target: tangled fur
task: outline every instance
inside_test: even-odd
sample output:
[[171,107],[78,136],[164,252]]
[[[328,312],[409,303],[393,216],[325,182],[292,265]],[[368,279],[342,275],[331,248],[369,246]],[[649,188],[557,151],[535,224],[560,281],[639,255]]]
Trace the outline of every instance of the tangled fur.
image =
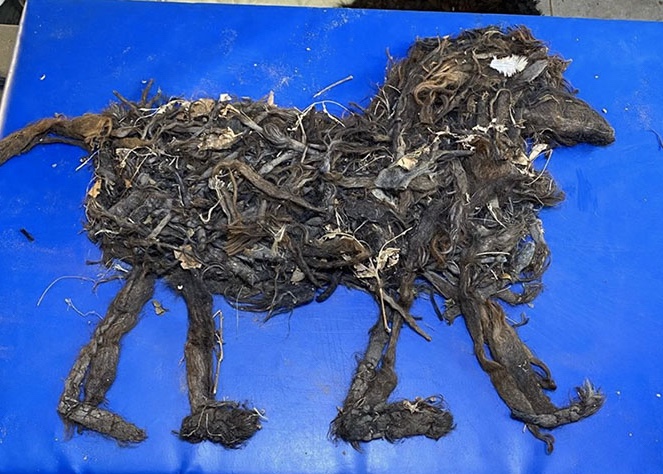
[[[137,103],[123,98],[100,114],[42,120],[0,141],[0,163],[45,140],[75,142],[89,151],[95,175],[86,199],[87,234],[102,250],[106,266],[119,260],[133,267],[130,276],[71,370],[58,408],[65,421],[127,442],[143,440],[145,432],[99,406],[114,379],[121,338],[136,324],[136,316],[153,291],[154,280],[163,276],[188,304],[189,327],[185,351],[191,414],[184,419],[179,435],[190,442],[209,440],[227,447],[240,447],[260,426],[260,413],[248,406],[214,400],[212,382],[215,329],[212,317],[212,294],[220,294],[241,309],[274,315],[313,301],[324,301],[340,284],[373,294],[380,310],[343,405],[331,426],[332,436],[355,444],[380,438],[392,440],[420,434],[437,440],[453,428],[453,418],[438,396],[388,402],[398,380],[394,368],[398,337],[404,325],[429,339],[409,311],[417,295],[428,294],[439,317],[450,324],[461,315],[473,340],[475,356],[514,418],[521,421],[552,450],[553,438],[546,430],[587,417],[600,409],[604,396],[586,381],[566,407],[556,407],[544,392],[556,388],[549,368],[524,344],[506,318],[502,304],[530,303],[539,293],[549,254],[538,212],[564,199],[549,173],[534,166],[535,158],[557,145],[608,145],[615,135],[604,119],[573,94],[562,77],[568,63],[553,54],[524,27],[504,31],[494,27],[467,31],[454,38],[429,38],[416,41],[405,60],[391,66],[385,82],[367,108],[339,119],[312,107],[302,110],[277,107],[269,100],[165,99],[145,92]],[[436,298],[444,299],[444,310],[437,307]]]

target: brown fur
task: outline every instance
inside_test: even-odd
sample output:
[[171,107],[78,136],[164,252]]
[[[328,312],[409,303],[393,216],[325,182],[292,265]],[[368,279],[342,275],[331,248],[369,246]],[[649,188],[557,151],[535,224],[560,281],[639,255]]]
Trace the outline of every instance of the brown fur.
[[[602,406],[604,396],[587,381],[566,406],[556,407],[545,392],[556,387],[550,370],[520,339],[515,328],[508,324],[501,303],[528,304],[538,295],[549,256],[538,211],[564,199],[550,174],[533,166],[534,145],[610,144],[615,132],[604,119],[570,91],[562,76],[568,63],[554,55],[524,27],[505,31],[493,27],[467,31],[455,38],[429,38],[416,41],[406,59],[392,66],[385,82],[366,110],[339,119],[312,107],[304,111],[276,107],[268,101],[229,101],[150,98],[148,89],[138,103],[123,99],[102,113],[71,119],[45,119],[0,141],[0,164],[44,139],[74,141],[90,152],[95,178],[86,198],[87,235],[102,248],[107,266],[118,260],[132,266],[131,274],[68,376],[59,409],[65,421],[126,441],[142,441],[145,432],[99,406],[115,376],[120,338],[134,326],[139,308],[149,299],[155,277],[164,277],[188,304],[189,326],[185,351],[191,413],[183,421],[179,436],[191,442],[210,441],[235,449],[260,428],[258,412],[234,402],[216,402],[212,388],[212,356],[217,336],[212,321],[212,294],[223,295],[241,309],[265,312],[270,316],[328,296],[340,285],[362,289],[375,297],[379,313],[343,405],[331,426],[332,437],[357,444],[379,438],[391,440],[417,435],[438,439],[453,429],[453,417],[438,397],[388,401],[397,384],[395,365],[397,341],[405,325],[430,340],[409,309],[422,291],[446,300],[440,317],[450,323],[461,314],[473,342],[474,354],[513,416],[552,450],[554,437],[545,431],[590,416]],[[520,58],[521,68],[511,74],[500,72],[493,62]]]

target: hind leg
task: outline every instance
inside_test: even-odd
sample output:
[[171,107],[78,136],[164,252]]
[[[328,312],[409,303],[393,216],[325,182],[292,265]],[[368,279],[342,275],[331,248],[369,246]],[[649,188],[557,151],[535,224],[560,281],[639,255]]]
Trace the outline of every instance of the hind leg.
[[119,357],[119,345],[122,337],[135,327],[139,312],[153,294],[155,277],[143,268],[133,268],[124,286],[118,293],[112,302],[103,320],[96,328],[91,340],[81,351],[65,382],[65,388],[58,405],[58,411],[65,422],[109,436],[121,442],[140,442],[146,438],[145,432],[116,414],[98,407],[115,379]]
[[394,370],[396,345],[404,321],[399,314],[392,312],[391,317],[392,324],[390,333],[387,332],[381,318],[371,330],[368,346],[363,359],[359,363],[346,399],[336,418],[332,421],[331,432],[333,437],[346,441],[357,447],[359,443],[379,439],[395,440],[408,437],[422,435],[436,440],[450,432],[453,427],[453,419],[451,413],[443,408],[441,400],[437,398],[406,400],[390,403],[386,401],[397,385],[397,377]]
[[182,272],[170,279],[170,283],[183,295],[187,306],[189,326],[185,348],[185,355],[191,414],[183,419],[179,434],[180,438],[193,443],[209,440],[228,448],[237,448],[249,439],[260,427],[260,414],[255,410],[246,408],[235,402],[229,401],[218,402],[214,398],[212,378],[212,362],[215,339],[215,330],[212,311],[213,298],[197,276],[190,272]]

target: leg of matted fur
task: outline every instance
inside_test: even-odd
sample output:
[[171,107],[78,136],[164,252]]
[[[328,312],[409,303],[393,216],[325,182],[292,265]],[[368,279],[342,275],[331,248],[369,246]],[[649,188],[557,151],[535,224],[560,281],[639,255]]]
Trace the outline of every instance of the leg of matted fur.
[[[65,382],[65,389],[59,402],[58,411],[65,421],[81,428],[96,431],[122,442],[139,442],[146,438],[145,432],[113,413],[96,407],[103,401],[108,390],[115,379],[119,357],[119,346],[121,338],[136,325],[139,312],[153,294],[155,277],[143,268],[133,268],[124,286],[113,300],[104,319],[96,328],[91,340],[81,351]],[[84,394],[81,402],[81,388]]]
[[260,429],[260,413],[254,409],[250,409],[235,402],[229,401],[218,402],[214,400],[212,384],[212,359],[215,340],[215,331],[212,310],[213,298],[200,279],[190,271],[177,273],[169,279],[172,286],[183,295],[187,306],[189,324],[185,352],[190,405],[192,414],[183,419],[179,435],[184,440],[195,443],[207,440],[220,444],[227,448],[239,448]]
[[388,404],[387,399],[396,387],[397,377],[394,368],[396,343],[403,324],[402,317],[394,315],[390,334],[386,331],[382,319],[371,329],[368,346],[363,359],[359,363],[349,391],[343,405],[331,426],[331,437],[351,443],[357,449],[360,443],[382,438],[390,441],[413,436],[425,436],[436,440],[450,432],[453,427],[453,419],[451,413],[444,408],[440,397],[432,397],[427,399],[403,400]]

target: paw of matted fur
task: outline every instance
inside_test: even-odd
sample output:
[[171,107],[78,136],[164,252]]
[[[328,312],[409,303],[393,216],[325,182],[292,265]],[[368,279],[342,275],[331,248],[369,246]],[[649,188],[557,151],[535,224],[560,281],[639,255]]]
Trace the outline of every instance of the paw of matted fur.
[[193,443],[197,443],[207,440],[217,443],[227,448],[239,448],[261,428],[260,420],[261,414],[255,409],[250,409],[235,402],[227,401],[204,407],[201,411],[188,416],[183,419],[179,436],[183,440]]
[[432,397],[427,399],[418,398],[413,401],[405,400],[374,407],[354,407],[346,411],[341,411],[332,423],[331,431],[333,439],[341,439],[350,443],[357,449],[359,442],[366,442],[377,439],[385,439],[392,442],[401,439],[414,436],[423,436],[437,440],[449,433],[454,427],[453,418],[450,412],[444,408],[441,397]]

